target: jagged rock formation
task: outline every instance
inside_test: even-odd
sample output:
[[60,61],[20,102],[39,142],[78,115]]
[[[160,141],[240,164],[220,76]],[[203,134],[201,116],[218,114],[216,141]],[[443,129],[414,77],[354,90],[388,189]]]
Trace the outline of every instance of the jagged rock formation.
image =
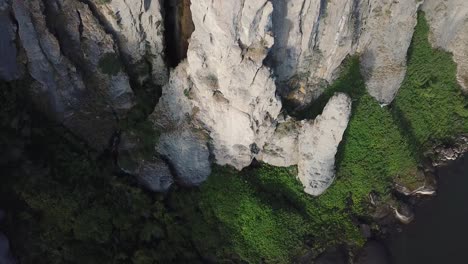
[[351,97],[341,93],[333,96],[324,108],[323,113],[314,120],[304,121],[297,121],[290,119],[284,121],[280,121],[275,132],[258,156],[257,159],[275,166],[287,166],[298,165],[298,177],[304,186],[307,193],[316,196],[322,194],[333,182],[335,173],[334,171],[335,157],[338,146],[341,141],[348,124],[351,112]]
[[168,75],[164,59],[164,26],[160,1],[122,0],[114,0],[107,3],[95,5],[108,22],[108,27],[116,37],[121,51],[125,56],[127,63],[137,69],[133,69],[140,79],[140,81],[150,78],[153,83],[160,86],[166,84]]
[[[264,67],[262,62],[273,42],[269,21],[273,6],[267,1],[251,1],[243,5],[238,1],[229,2],[195,1],[191,5],[195,30],[190,41],[187,63],[179,66],[171,77],[171,82],[164,90],[161,104],[157,108],[157,112],[173,120],[178,127],[182,123],[191,123],[209,133],[214,159],[220,165],[231,165],[240,170],[249,165],[274,129],[274,122],[281,109],[281,104],[275,94],[275,85],[268,68]],[[170,106],[171,111],[162,105]]]
[[332,184],[335,174],[335,157],[337,150],[347,126],[351,112],[351,98],[344,94],[338,94],[332,97],[324,109],[322,114],[312,121],[306,122],[303,126],[298,140],[299,160],[298,164],[299,178],[302,183],[305,187],[305,192],[312,195],[317,196],[321,194]]
[[128,77],[120,68],[120,57],[115,49],[112,37],[105,32],[87,5],[76,1],[48,1],[44,2],[37,0],[28,1],[14,0],[12,4],[15,17],[18,23],[18,32],[22,46],[26,53],[29,72],[34,81],[31,87],[31,97],[38,107],[55,119],[62,123],[88,142],[92,146],[98,149],[102,149],[106,146],[117,125],[117,118],[124,115],[133,105],[133,96]]
[[452,53],[454,61],[456,62],[458,67],[457,76],[458,81],[465,92],[468,92],[468,3],[463,0],[425,0],[422,9],[425,13],[431,30],[430,40],[434,47],[443,49]]
[[270,60],[278,77],[279,88],[283,95],[300,106],[309,103],[320,95],[325,85],[334,79],[334,74],[345,58],[349,55],[357,53],[362,53],[362,61],[363,71],[369,93],[379,101],[387,104],[392,101],[404,77],[406,68],[406,52],[409,46],[416,21],[416,15],[419,4],[413,0],[390,1],[372,0],[321,1],[315,0],[292,0],[288,1],[274,0],[275,12],[273,19],[275,35],[275,45],[270,56]]
[[[324,191],[333,181],[334,173],[334,157],[349,119],[351,99],[342,93],[332,98],[323,115],[314,122],[299,123],[287,117],[288,121],[276,125],[281,105],[275,94],[275,86],[268,68],[263,66],[262,62],[272,44],[269,18],[272,11],[271,3],[264,1],[251,2],[247,4],[196,1],[192,5],[195,29],[190,42],[187,62],[180,65],[172,74],[170,83],[163,90],[163,95],[152,118],[153,122],[163,131],[158,147],[159,153],[168,158],[175,168],[179,177],[186,179],[193,185],[208,177],[210,161],[205,145],[209,143],[214,157],[214,162],[220,165],[231,165],[239,170],[249,165],[255,157],[266,162],[279,166],[287,166],[299,164],[299,175],[309,193],[317,195]],[[217,10],[233,10],[232,14],[228,15],[215,12]],[[237,21],[233,25],[224,21]],[[221,32],[231,32],[227,36]],[[329,126],[325,133],[325,126]]]
[[171,74],[170,81],[163,89],[163,94],[160,101],[150,119],[155,126],[157,130],[162,131],[157,147],[157,151],[169,161],[173,168],[179,181],[186,185],[197,185],[207,179],[211,172],[211,163],[209,158],[210,154],[208,147],[208,134],[200,127],[196,123],[194,117],[197,111],[189,99],[189,91],[193,85],[188,77],[186,63],[181,63]]
[[16,36],[16,27],[10,16],[11,9],[6,0],[0,0],[0,47],[2,47],[0,50],[0,58],[2,58],[0,61],[0,79],[4,80],[9,81],[13,80],[19,77],[19,71],[18,66],[16,61],[17,53],[15,42]]
[[[317,120],[298,121],[282,112],[281,96],[301,108],[313,102],[334,79],[338,68],[347,56],[360,53],[362,70],[370,94],[384,105],[392,101],[405,75],[407,51],[416,22],[417,10],[424,1],[406,0],[349,0],[337,1],[315,0],[287,0],[215,1],[205,0],[189,1],[114,0],[110,1],[94,0],[0,0],[0,78],[7,80],[17,79],[22,73],[31,83],[28,93],[38,108],[85,140],[95,149],[104,150],[122,127],[121,123],[135,105],[137,90],[163,86],[161,99],[148,119],[159,133],[146,135],[155,140],[149,143],[131,131],[124,131],[118,149],[121,155],[117,160],[127,172],[137,175],[142,183],[151,190],[164,191],[174,182],[189,185],[198,185],[211,174],[211,164],[230,165],[241,171],[255,159],[277,166],[298,165],[300,179],[310,194],[319,195],[330,185],[334,177],[334,158],[349,119],[351,104],[349,97],[342,94],[334,96]],[[441,1],[426,0],[421,8],[426,12],[431,27],[433,44],[453,53],[459,69],[458,80],[465,89],[468,83],[467,44],[467,25],[468,9],[464,0]],[[165,34],[164,24],[174,26],[173,41],[184,42],[176,46],[175,61],[185,60],[173,69],[168,80],[168,45],[172,45]],[[169,6],[175,9],[170,19],[163,9]]]

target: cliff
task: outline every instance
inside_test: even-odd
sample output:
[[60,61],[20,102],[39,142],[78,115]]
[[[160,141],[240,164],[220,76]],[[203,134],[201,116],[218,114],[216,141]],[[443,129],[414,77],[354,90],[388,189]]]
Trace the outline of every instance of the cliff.
[[[152,143],[145,143],[136,136],[135,144],[151,144],[152,153],[145,156],[133,154],[133,168],[122,166],[125,171],[135,174],[144,167],[171,168],[171,177],[164,173],[165,187],[156,189],[167,189],[174,180],[185,185],[198,185],[211,174],[211,164],[228,165],[240,170],[250,165],[254,159],[278,166],[299,165],[299,176],[306,190],[311,187],[308,179],[320,178],[324,185],[316,193],[322,193],[334,178],[334,157],[349,119],[351,100],[344,109],[333,97],[316,120],[297,120],[290,115],[313,104],[336,78],[342,64],[348,56],[360,55],[361,70],[368,93],[384,106],[391,103],[400,87],[406,72],[406,55],[412,38],[418,11],[422,7],[428,17],[432,33],[430,38],[433,46],[452,52],[458,65],[458,82],[466,89],[466,19],[468,12],[463,1],[419,1],[410,0],[392,1],[362,0],[328,1],[310,0],[268,1],[264,0],[223,2],[203,0],[193,2],[120,0],[104,1],[44,1],[2,0],[0,12],[3,59],[0,66],[0,74],[4,80],[27,79],[30,83],[28,93],[32,102],[42,111],[83,139],[92,147],[101,151],[110,147],[109,142],[123,131],[124,138],[130,131],[121,123],[133,122],[133,113],[142,107],[142,100],[156,108],[148,119],[156,133],[143,136],[153,137]],[[340,113],[327,122],[327,111]],[[162,177],[155,170],[145,176]],[[121,152],[129,151],[120,146]]]

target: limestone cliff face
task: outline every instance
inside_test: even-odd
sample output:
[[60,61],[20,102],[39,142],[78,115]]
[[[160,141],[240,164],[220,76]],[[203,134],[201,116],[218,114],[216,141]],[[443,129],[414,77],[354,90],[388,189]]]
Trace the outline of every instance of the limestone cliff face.
[[333,81],[335,72],[347,56],[358,53],[362,55],[363,72],[369,93],[382,103],[387,104],[392,101],[404,78],[406,67],[406,53],[410,43],[416,21],[417,10],[420,3],[413,0],[402,0],[397,2],[392,0],[354,0],[332,1],[306,0],[274,0],[275,13],[273,20],[275,35],[275,44],[270,55],[270,62],[278,77],[279,91],[287,98],[300,105],[307,104],[320,95],[327,84]]
[[[163,36],[164,38],[164,23],[162,15],[162,9],[160,1],[155,0],[151,1],[133,0],[113,0],[106,4],[92,4],[95,2],[89,1],[95,8],[99,9],[101,15],[105,18],[108,28],[115,36],[120,49],[131,66],[136,68],[139,78],[146,79],[151,78],[154,84],[163,86],[168,80],[167,66],[165,68]],[[150,67],[149,71],[143,67]]]
[[15,0],[12,4],[13,13],[18,24],[18,32],[20,43],[26,54],[28,71],[33,80],[30,91],[31,98],[39,108],[69,128],[97,149],[104,149],[116,127],[116,118],[125,114],[133,105],[133,93],[129,83],[129,78],[120,68],[120,56],[114,45],[112,37],[105,32],[87,5],[76,1],[45,1],[33,0],[29,1]]
[[[30,82],[27,92],[37,108],[68,128],[94,148],[100,150],[108,149],[112,136],[121,135],[120,146],[111,145],[123,155],[132,156],[132,166],[124,171],[139,176],[140,182],[153,191],[165,191],[175,182],[185,185],[199,185],[210,175],[212,164],[228,165],[240,170],[250,165],[254,159],[276,166],[298,165],[298,176],[308,193],[319,196],[334,180],[334,157],[348,123],[352,100],[345,94],[336,94],[315,120],[296,120],[281,109],[284,99],[298,108],[310,105],[336,77],[337,70],[348,55],[360,55],[363,74],[369,94],[382,104],[392,103],[406,72],[406,56],[416,22],[418,8],[424,10],[431,27],[431,43],[453,53],[458,67],[458,80],[466,90],[468,85],[468,2],[461,0],[347,0],[337,1],[315,0],[241,0],[223,1],[201,0],[192,1],[122,0],[0,0],[0,79],[8,81],[21,78]],[[144,147],[149,156],[140,155],[144,141],[131,131],[121,131],[121,123],[138,102],[149,99],[158,104],[148,119],[159,133],[154,145]],[[135,99],[142,87],[149,89],[162,87],[162,97]],[[168,7],[177,10],[170,14]],[[174,44],[175,56],[171,53]]]
[[342,94],[332,98],[321,118],[313,126],[308,122],[302,123],[292,120],[278,124],[281,103],[275,92],[276,86],[269,68],[262,64],[273,44],[271,16],[273,11],[271,2],[263,0],[246,2],[234,1],[228,2],[196,1],[191,4],[195,29],[191,37],[186,61],[176,68],[168,85],[164,87],[161,101],[152,116],[153,122],[164,129],[158,147],[159,152],[169,160],[176,169],[177,177],[186,180],[191,179],[193,185],[208,177],[210,161],[206,146],[210,146],[214,164],[230,165],[239,170],[250,165],[254,157],[277,166],[299,165],[299,175],[309,193],[317,195],[323,192],[331,183],[333,179],[334,155],[349,120],[351,100],[346,95]]

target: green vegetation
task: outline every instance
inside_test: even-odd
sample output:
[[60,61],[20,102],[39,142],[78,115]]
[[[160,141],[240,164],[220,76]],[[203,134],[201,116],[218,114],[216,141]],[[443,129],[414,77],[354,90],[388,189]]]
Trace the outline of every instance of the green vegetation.
[[[391,185],[396,182],[415,187],[420,183],[415,176],[422,151],[433,142],[445,141],[459,133],[468,132],[467,100],[461,94],[455,79],[455,67],[449,54],[431,49],[427,39],[428,28],[423,15],[420,15],[408,60],[408,75],[394,104],[389,108],[383,108],[367,93],[360,73],[358,57],[349,58],[343,67],[341,76],[317,101],[312,107],[300,113],[300,118],[313,118],[319,114],[330,97],[336,92],[346,92],[353,98],[353,113],[337,157],[337,180],[323,195],[317,198],[306,195],[296,177],[296,168],[277,168],[265,165],[255,165],[240,172],[224,167],[214,167],[212,176],[201,187],[189,189],[176,186],[166,195],[144,192],[131,177],[114,175],[110,157],[102,156],[98,158],[66,131],[37,116],[36,111],[30,111],[34,122],[26,156],[32,163],[25,163],[22,169],[1,165],[0,169],[6,173],[0,186],[0,208],[7,208],[10,212],[5,229],[10,232],[13,246],[22,263],[107,263],[138,264],[167,263],[292,263],[297,257],[310,250],[317,254],[329,246],[346,243],[352,247],[359,247],[365,242],[359,230],[356,219],[370,220],[373,210],[368,197],[371,192],[383,202],[391,201]],[[149,146],[153,147],[156,133],[144,119],[152,107],[137,107],[126,120],[122,120],[122,129],[135,132]],[[23,108],[13,87],[2,85],[0,102],[6,106],[0,112],[2,130],[11,123],[12,115]],[[110,75],[118,71],[113,62],[115,53],[102,62]],[[8,133],[7,141],[0,137],[0,144],[11,144],[14,133]],[[151,155],[151,147],[140,151]]]
[[422,12],[418,18],[418,26],[413,38],[413,44],[409,50],[407,75],[393,106],[393,113],[403,129],[409,133],[408,140],[417,146],[427,147],[441,141],[450,141],[454,136],[468,132],[468,100],[462,93],[456,79],[456,65],[453,61],[451,54],[440,50],[432,49],[428,39],[429,27]]

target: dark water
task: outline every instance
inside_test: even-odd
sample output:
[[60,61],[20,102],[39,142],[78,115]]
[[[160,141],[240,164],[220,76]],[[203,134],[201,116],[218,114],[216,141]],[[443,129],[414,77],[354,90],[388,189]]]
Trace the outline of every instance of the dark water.
[[416,209],[416,218],[414,222],[403,228],[403,232],[397,235],[389,241],[389,247],[393,257],[393,263],[398,264],[468,264],[468,154],[462,159],[438,170],[439,185],[438,196],[431,200],[424,203]]

